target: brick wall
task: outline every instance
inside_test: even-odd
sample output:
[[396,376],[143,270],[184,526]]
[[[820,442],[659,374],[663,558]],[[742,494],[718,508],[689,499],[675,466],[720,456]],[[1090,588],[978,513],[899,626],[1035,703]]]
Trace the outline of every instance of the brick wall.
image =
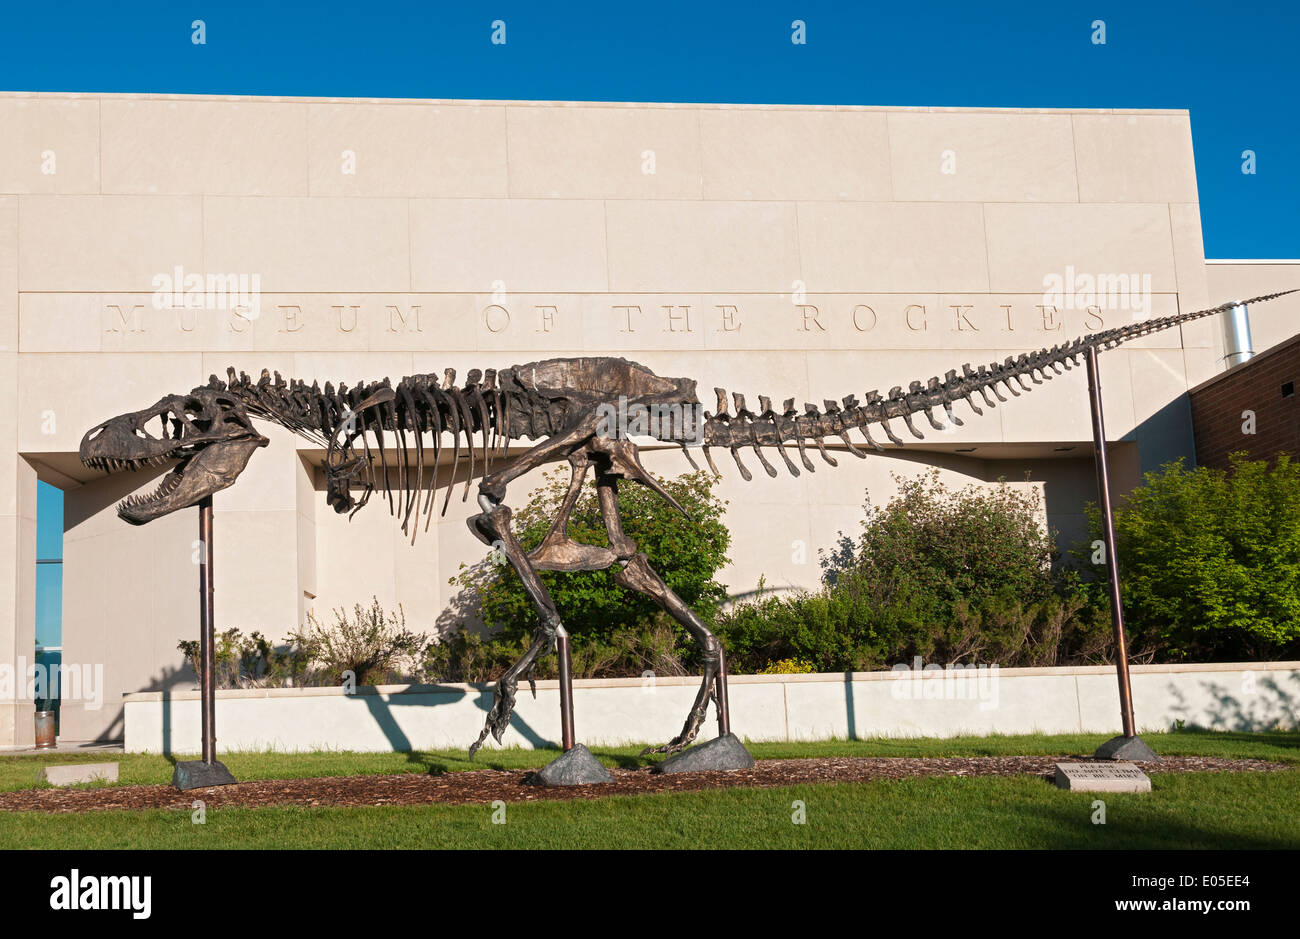
[[[1300,385],[1300,335],[1295,337],[1192,389],[1190,396],[1197,457],[1199,465],[1222,468],[1228,465],[1228,453],[1244,449],[1255,459],[1272,459],[1280,450],[1300,455],[1300,397],[1295,389]],[[1254,411],[1254,434],[1243,433],[1244,411]]]

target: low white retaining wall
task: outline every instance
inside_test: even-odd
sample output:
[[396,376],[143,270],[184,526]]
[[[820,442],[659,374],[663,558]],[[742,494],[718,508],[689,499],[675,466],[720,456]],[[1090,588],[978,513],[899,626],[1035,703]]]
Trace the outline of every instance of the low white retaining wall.
[[[754,741],[1071,732],[1119,733],[1118,689],[1113,667],[1069,667],[936,673],[892,672],[797,675],[731,676],[729,684],[733,732]],[[476,739],[492,701],[491,685],[454,684],[363,687],[348,695],[340,688],[230,690],[217,692],[216,721],[219,750],[321,750],[378,751],[464,748]],[[1300,662],[1133,666],[1134,707],[1139,730],[1168,730],[1180,719],[1185,725],[1228,730],[1256,730],[1300,727]],[[574,695],[576,734],[581,742],[605,745],[666,742],[679,732],[699,685],[698,678],[576,680]],[[195,692],[125,694],[125,749],[129,752],[197,752],[200,739],[199,695]],[[528,748],[557,744],[560,736],[557,681],[542,681],[535,701],[523,682],[504,745]],[[717,735],[712,706],[700,739]]]

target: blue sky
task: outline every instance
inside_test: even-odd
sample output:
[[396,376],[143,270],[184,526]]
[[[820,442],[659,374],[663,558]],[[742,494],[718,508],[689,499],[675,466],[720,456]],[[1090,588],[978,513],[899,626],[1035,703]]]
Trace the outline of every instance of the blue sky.
[[[296,95],[975,106],[1185,108],[1191,112],[1207,256],[1300,258],[1300,129],[1299,3],[1281,0],[1254,11],[1242,3],[989,2],[863,3],[852,2],[646,3],[227,2],[61,3],[9,4],[0,34],[0,88],[8,90],[265,94]],[[204,20],[207,45],[192,44],[190,23]],[[1241,173],[1243,149],[1256,152],[1257,174]],[[491,23],[506,21],[506,44],[490,43]],[[806,22],[807,44],[791,43],[791,22]],[[1106,23],[1106,45],[1092,44],[1093,22]]]

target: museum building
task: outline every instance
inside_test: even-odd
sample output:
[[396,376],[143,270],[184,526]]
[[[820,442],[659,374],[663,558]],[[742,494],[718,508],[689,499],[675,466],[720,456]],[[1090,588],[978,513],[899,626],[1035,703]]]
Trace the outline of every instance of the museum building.
[[[0,108],[0,372],[9,414],[0,424],[0,668],[33,661],[38,597],[38,483],[62,491],[61,662],[103,667],[95,697],[64,695],[60,736],[71,741],[121,737],[121,693],[193,687],[177,641],[197,637],[197,513],[186,510],[136,528],[117,518],[118,501],[154,489],[166,467],[105,477],[76,459],[81,436],[93,425],[236,370],[347,384],[412,374],[497,369],[563,355],[626,356],[665,376],[693,379],[710,410],[715,389],[813,403],[902,386],[1131,322],[1300,286],[1300,261],[1205,260],[1188,112],[316,99],[146,95],[4,94]],[[237,485],[215,496],[216,625],[282,637],[312,612],[371,601],[403,608],[409,628],[431,632],[456,625],[454,575],[486,554],[463,521],[479,507],[457,487],[448,512],[413,543],[378,502],[350,519],[326,505],[320,449],[276,426],[258,425],[271,444],[255,453]],[[904,478],[934,467],[949,486],[1007,481],[1042,491],[1047,523],[1066,545],[1083,535],[1085,502],[1096,498],[1087,387],[1080,368],[977,417],[960,406],[964,423],[864,459],[744,481],[730,460],[718,461],[733,541],[721,579],[733,595],[818,584],[818,551],[859,530],[866,498],[881,505]],[[1117,496],[1167,460],[1197,456],[1189,389],[1211,389],[1234,352],[1217,317],[1135,341],[1101,355],[1101,378]],[[1300,302],[1294,295],[1249,310],[1254,352],[1264,353],[1296,335]],[[15,692],[0,701],[0,748],[31,745],[34,702]],[[691,469],[680,449],[663,445],[646,453],[647,468],[668,476]],[[519,506],[541,477],[536,473],[514,482],[507,501]],[[1271,370],[1257,384],[1295,421]],[[1294,363],[1293,346],[1269,361]]]

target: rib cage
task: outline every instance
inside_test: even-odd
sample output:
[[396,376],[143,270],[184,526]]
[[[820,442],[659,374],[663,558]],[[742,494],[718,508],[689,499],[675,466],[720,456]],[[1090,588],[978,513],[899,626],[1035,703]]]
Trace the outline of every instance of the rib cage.
[[[337,386],[285,379],[264,369],[257,381],[230,368],[227,383],[212,375],[208,386],[238,395],[251,416],[274,422],[326,448],[327,501],[338,512],[359,511],[382,484],[391,513],[402,518],[402,530],[415,538],[420,511],[424,513],[426,531],[432,515],[434,489],[443,454],[442,433],[451,433],[450,462],[454,472],[460,458],[462,437],[469,462],[463,499],[467,499],[478,460],[487,472],[493,458],[511,438],[511,397],[498,388],[496,370],[469,370],[463,387],[457,387],[455,369],[447,369],[441,383],[435,374],[408,375],[394,386],[390,380]],[[397,495],[390,481],[385,434],[391,434],[387,445],[396,447]],[[434,453],[427,488],[425,484],[425,434]],[[351,483],[358,482],[363,490],[359,499],[352,498]],[[449,484],[441,512],[446,513],[453,486]],[[409,459],[414,449],[414,475]],[[414,514],[417,526],[409,526]]]

